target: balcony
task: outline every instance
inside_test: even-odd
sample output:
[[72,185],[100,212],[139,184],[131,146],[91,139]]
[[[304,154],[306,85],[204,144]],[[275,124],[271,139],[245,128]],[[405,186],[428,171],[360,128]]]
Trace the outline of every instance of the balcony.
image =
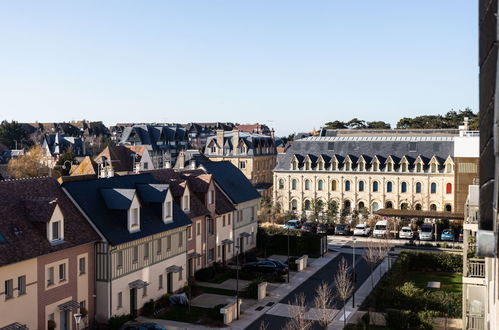
[[464,329],[469,330],[483,330],[485,329],[485,325],[484,316],[482,315],[471,313],[467,313],[466,318],[466,324],[464,328]]
[[467,259],[466,277],[477,278],[485,278],[485,260],[481,259]]

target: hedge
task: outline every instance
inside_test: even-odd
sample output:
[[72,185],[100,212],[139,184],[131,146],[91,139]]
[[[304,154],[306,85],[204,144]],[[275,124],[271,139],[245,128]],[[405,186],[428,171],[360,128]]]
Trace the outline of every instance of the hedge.
[[[270,252],[267,254],[279,254],[284,255],[288,254],[288,236],[287,234],[288,230],[284,230],[280,228],[259,228],[257,234],[257,247],[261,249],[265,249]],[[290,255],[299,255],[308,254],[309,256],[316,257],[321,255],[321,236],[315,234],[305,233],[295,230],[289,230],[289,251]]]

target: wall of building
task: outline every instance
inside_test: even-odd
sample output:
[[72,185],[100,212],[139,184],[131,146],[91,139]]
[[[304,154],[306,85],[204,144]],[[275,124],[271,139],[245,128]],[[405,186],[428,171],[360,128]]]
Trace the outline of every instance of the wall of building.
[[[253,184],[262,183],[272,183],[272,171],[276,164],[277,159],[277,155],[272,155],[244,156],[236,157],[238,156],[230,156],[226,157],[222,156],[213,156],[209,155],[208,158],[212,161],[229,161],[241,171]],[[244,162],[245,163],[244,167],[240,164]]]
[[216,229],[217,227],[216,234],[216,261],[222,262],[222,249],[226,248],[225,249],[225,253],[226,261],[233,257],[233,248],[234,244],[227,245],[223,246],[222,241],[228,239],[234,241],[233,232],[232,227],[233,229],[233,212],[231,212],[220,216],[216,217]]
[[[9,265],[0,268],[0,328],[16,322],[27,325],[28,329],[36,329],[38,326],[38,291],[37,287],[38,283],[37,262],[36,258]],[[4,281],[13,279],[14,294],[12,299],[5,299],[5,288]],[[26,294],[19,295],[18,290],[18,276],[26,276]]]

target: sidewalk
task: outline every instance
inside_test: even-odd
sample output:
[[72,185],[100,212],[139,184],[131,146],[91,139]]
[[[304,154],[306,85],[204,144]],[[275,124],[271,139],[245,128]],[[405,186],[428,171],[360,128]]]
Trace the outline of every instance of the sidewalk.
[[[393,265],[394,262],[393,257],[391,262],[389,262],[388,258],[385,258],[381,264],[376,267],[373,272],[355,292],[355,307],[352,307],[352,296],[346,303],[346,313],[347,325],[349,319],[353,317],[359,308],[372,291],[372,280],[374,283],[374,288],[385,273],[389,270],[389,266]],[[343,313],[343,309],[341,309],[336,315],[333,320],[333,324],[328,327],[328,329],[334,329],[336,330],[344,328]],[[382,267],[381,272],[381,276],[380,273],[380,267]]]

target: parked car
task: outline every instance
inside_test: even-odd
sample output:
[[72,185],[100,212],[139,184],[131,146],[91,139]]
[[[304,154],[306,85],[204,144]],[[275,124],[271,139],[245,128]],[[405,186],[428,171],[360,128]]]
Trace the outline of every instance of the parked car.
[[382,220],[377,222],[374,228],[373,235],[373,237],[387,237],[388,231],[388,221],[386,220]]
[[356,236],[369,236],[371,232],[371,227],[365,224],[358,224],[355,228],[353,232],[353,235]]
[[414,239],[416,235],[415,234],[413,230],[408,226],[403,226],[399,232],[399,238],[402,239]]
[[279,265],[277,265],[275,261],[274,261],[265,260],[261,261],[250,263],[245,264],[242,268],[243,271],[254,272],[264,273],[271,274],[278,274],[282,275],[287,274],[288,270],[288,268],[283,268]]
[[319,224],[316,229],[317,234],[328,234],[328,232],[329,226],[326,224]]
[[433,240],[434,238],[433,225],[429,224],[423,224],[420,229],[419,234],[420,241],[421,240]]
[[337,224],[335,227],[335,235],[344,235],[346,236],[351,235],[351,229],[350,225],[346,224]]
[[316,231],[316,226],[312,223],[307,223],[309,222],[305,223],[301,226],[301,230],[305,232],[315,233]]
[[283,272],[287,274],[288,270],[288,265],[276,259],[270,258],[268,258],[264,260],[267,261],[274,263],[278,268],[282,269]]
[[301,221],[299,220],[288,220],[284,226],[282,227],[285,229],[300,229],[301,227]]
[[454,233],[452,229],[444,229],[441,234],[441,240],[444,241],[454,241]]
[[135,322],[131,322],[129,323],[125,323],[121,328],[121,330],[165,330],[167,329],[158,324],[154,323],[143,323]]

